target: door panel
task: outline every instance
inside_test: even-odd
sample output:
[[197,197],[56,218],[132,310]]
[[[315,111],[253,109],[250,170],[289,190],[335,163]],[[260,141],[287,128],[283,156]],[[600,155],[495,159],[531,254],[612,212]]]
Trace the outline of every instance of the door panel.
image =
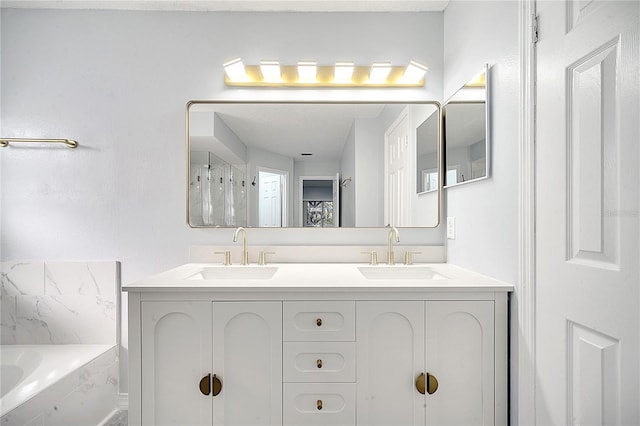
[[212,397],[201,394],[198,386],[200,379],[211,372],[211,302],[142,302],[141,312],[142,330],[142,425],[197,425],[210,426],[212,421]]
[[410,148],[410,119],[408,110],[405,110],[385,133],[386,154],[385,158],[386,182],[386,192],[387,198],[385,204],[386,224],[399,227],[410,225],[411,202],[410,179],[412,167],[411,162],[413,158]]
[[435,301],[426,303],[426,371],[436,377],[439,385],[436,392],[427,396],[427,425],[494,425],[495,414],[494,393],[495,384],[494,349],[495,345],[494,332],[494,303],[490,301]]
[[425,397],[416,391],[414,384],[416,378],[424,368],[424,302],[400,301],[398,302],[358,302],[356,326],[357,342],[357,421],[360,426],[390,426],[425,425]]
[[639,424],[639,314],[640,301],[639,248],[639,149],[639,43],[640,1],[542,1],[537,3],[540,23],[537,50],[536,211],[536,424]]
[[253,426],[266,425],[280,425],[282,421],[282,302],[213,302],[213,357],[214,373],[222,380],[222,392],[213,399],[214,425],[249,425]]

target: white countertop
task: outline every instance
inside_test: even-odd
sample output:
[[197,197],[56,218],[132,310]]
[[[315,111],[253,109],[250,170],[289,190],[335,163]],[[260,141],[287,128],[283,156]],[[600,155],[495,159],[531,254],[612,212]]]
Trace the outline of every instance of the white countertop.
[[[203,292],[209,291],[224,292],[280,290],[294,291],[345,291],[349,290],[370,291],[389,289],[396,291],[442,291],[509,292],[513,291],[513,285],[446,263],[424,263],[407,266],[400,264],[393,266],[382,264],[375,266],[352,263],[271,263],[267,266],[249,265],[225,265],[206,263],[189,263],[144,279],[123,286],[123,291],[134,292]],[[367,278],[363,273],[367,273],[366,269],[371,269],[376,278]],[[236,278],[236,273],[244,277]],[[432,278],[424,278],[432,274]]]

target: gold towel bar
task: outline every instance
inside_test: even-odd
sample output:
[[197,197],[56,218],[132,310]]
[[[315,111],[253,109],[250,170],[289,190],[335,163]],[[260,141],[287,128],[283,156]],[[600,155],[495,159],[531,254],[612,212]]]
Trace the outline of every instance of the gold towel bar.
[[0,138],[0,147],[7,147],[11,143],[16,143],[14,142],[23,143],[63,143],[69,148],[73,149],[78,147],[78,142],[73,140],[67,139],[49,139],[27,138]]

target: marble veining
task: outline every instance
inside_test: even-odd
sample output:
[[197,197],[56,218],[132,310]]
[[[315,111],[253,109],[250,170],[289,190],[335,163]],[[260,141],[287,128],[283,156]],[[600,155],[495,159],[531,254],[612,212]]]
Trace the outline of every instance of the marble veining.
[[35,262],[5,262],[1,263],[2,291],[2,313],[0,326],[2,344],[115,344],[117,339],[118,300],[120,291],[119,262],[108,261],[98,262],[84,262],[39,261]]

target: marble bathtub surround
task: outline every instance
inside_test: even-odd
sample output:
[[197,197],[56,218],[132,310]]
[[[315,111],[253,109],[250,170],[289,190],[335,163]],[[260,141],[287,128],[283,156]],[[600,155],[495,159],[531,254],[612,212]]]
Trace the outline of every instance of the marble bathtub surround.
[[22,262],[3,262],[0,266],[2,315],[0,326],[1,344],[68,344],[79,343],[102,344],[117,344],[118,304],[120,292],[120,264],[114,261],[87,262],[33,261]]

